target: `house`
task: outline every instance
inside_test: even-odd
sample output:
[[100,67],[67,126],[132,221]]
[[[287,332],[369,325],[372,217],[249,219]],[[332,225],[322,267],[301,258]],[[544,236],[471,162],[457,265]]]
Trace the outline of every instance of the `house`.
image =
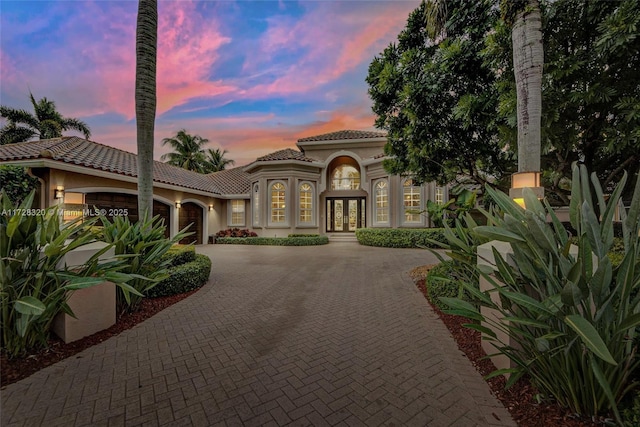
[[[253,229],[258,235],[283,237],[293,233],[319,234],[352,233],[358,228],[367,227],[399,228],[404,227],[427,227],[432,225],[424,211],[427,200],[442,202],[448,200],[448,189],[431,183],[416,185],[410,178],[387,174],[382,165],[386,135],[380,132],[345,130],[298,139],[297,149],[288,148],[260,157],[248,165],[206,175],[200,174],[155,161],[153,169],[154,193],[154,215],[160,215],[168,226],[167,233],[173,235],[190,223],[195,234],[189,240],[198,243],[206,242],[208,236],[221,229],[235,227]],[[110,215],[128,215],[134,222],[137,218],[137,167],[135,154],[77,137],[62,137],[0,146],[0,164],[14,164],[29,168],[30,173],[40,180],[39,207],[61,205],[67,217],[91,214],[94,206]]]

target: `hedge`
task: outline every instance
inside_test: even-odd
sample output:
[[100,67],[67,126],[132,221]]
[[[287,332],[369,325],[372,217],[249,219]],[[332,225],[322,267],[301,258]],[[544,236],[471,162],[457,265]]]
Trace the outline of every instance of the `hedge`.
[[467,291],[462,289],[453,279],[455,279],[455,269],[454,265],[455,261],[451,260],[445,260],[430,270],[427,275],[425,282],[429,300],[443,311],[449,308],[446,304],[440,301],[440,297],[451,297],[460,298],[468,302],[473,303],[473,299]]
[[176,266],[184,264],[190,262],[194,261],[196,256],[195,249],[194,245],[174,245],[167,251],[163,257],[163,261],[169,259],[169,266]]
[[358,241],[361,245],[382,247],[401,248],[408,248],[425,247],[438,248],[441,247],[427,240],[430,239],[441,242],[446,242],[444,235],[444,228],[414,229],[396,229],[386,228],[382,229],[376,228],[363,228],[356,230],[355,234]]
[[161,281],[155,286],[148,291],[146,296],[152,298],[157,297],[174,295],[194,290],[199,288],[207,282],[211,271],[211,260],[208,256],[200,254],[196,254],[194,260],[183,264],[168,268],[169,277]]
[[228,237],[215,239],[217,244],[232,244],[255,245],[293,246],[308,246],[329,244],[329,240],[327,236],[314,236],[312,237],[292,237],[282,238],[260,237],[238,238]]

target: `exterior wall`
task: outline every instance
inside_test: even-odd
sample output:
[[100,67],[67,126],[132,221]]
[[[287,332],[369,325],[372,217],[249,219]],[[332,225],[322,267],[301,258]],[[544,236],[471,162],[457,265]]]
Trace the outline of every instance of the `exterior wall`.
[[[56,169],[42,168],[34,168],[33,173],[40,178],[43,186],[41,205],[46,207],[61,204],[61,200],[55,199],[55,189],[59,186],[64,188],[65,193],[80,193],[109,192],[137,194],[137,183],[116,180],[111,178],[90,175]],[[175,235],[178,231],[179,210],[174,206],[178,200],[182,203],[191,202],[201,207],[203,211],[203,222],[202,241],[206,242],[211,229],[218,229],[217,223],[220,219],[219,211],[209,211],[208,208],[211,204],[215,207],[221,204],[219,199],[191,193],[187,190],[176,190],[154,187],[154,199],[162,202],[170,206],[170,214],[171,224],[168,224],[171,236]]]

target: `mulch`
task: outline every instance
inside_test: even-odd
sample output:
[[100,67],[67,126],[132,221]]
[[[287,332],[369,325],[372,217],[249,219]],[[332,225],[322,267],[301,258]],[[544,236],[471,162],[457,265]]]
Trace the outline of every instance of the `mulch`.
[[68,344],[63,341],[53,334],[48,343],[48,347],[34,352],[24,357],[9,359],[5,352],[0,353],[0,383],[3,387],[23,379],[44,368],[76,354],[86,349],[120,333],[151,317],[159,312],[198,291],[196,290],[176,295],[163,297],[143,299],[137,312],[121,314],[115,324],[109,328]]
[[[595,422],[583,418],[552,402],[538,403],[536,397],[537,391],[531,384],[527,378],[523,378],[507,390],[504,389],[506,381],[503,375],[486,380],[492,392],[502,403],[509,412],[519,427],[547,427],[551,426],[574,427],[589,427],[602,426],[604,422]],[[469,319],[460,316],[450,315],[443,312],[429,300],[423,273],[430,266],[422,266],[419,274],[411,273],[416,285],[453,336],[459,348],[483,377],[496,370],[494,365],[486,356],[481,344],[481,335],[478,331],[464,327],[463,324],[470,323]]]

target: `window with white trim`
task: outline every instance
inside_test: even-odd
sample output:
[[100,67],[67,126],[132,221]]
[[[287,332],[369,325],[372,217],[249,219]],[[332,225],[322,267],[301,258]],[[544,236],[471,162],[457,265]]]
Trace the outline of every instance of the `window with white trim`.
[[440,205],[444,203],[444,188],[439,186],[437,186],[435,192],[435,202]]
[[231,200],[231,211],[230,226],[245,226],[245,200]]
[[286,188],[283,182],[274,182],[270,187],[270,223],[275,224],[286,224]]
[[419,212],[421,208],[421,187],[414,185],[413,179],[406,179],[403,183],[403,199],[404,221],[406,223],[421,223],[421,215]]
[[313,188],[311,184],[307,182],[302,182],[299,187],[299,223],[304,224],[311,224],[314,222],[313,209]]
[[256,226],[260,226],[260,204],[259,189],[259,185],[260,184],[256,183],[253,186],[253,225]]
[[379,180],[375,185],[375,221],[378,223],[389,223],[389,195],[388,180]]

